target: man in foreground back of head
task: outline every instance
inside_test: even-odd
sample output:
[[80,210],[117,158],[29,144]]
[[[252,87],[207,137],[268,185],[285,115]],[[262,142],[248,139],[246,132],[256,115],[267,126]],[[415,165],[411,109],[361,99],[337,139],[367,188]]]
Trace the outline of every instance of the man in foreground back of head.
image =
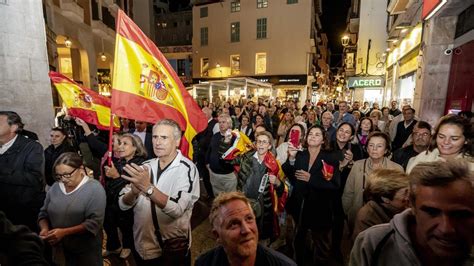
[[294,262],[282,254],[258,244],[258,231],[254,215],[249,201],[242,192],[223,192],[214,200],[209,218],[212,226],[212,232],[217,239],[219,246],[200,256],[195,263],[196,266],[209,265],[256,265],[260,266],[271,265],[296,265]]
[[467,162],[457,161],[422,163],[417,165],[410,174],[410,197],[412,208],[394,216],[390,223],[374,226],[359,234],[352,250],[349,265],[473,265],[470,256],[474,232],[474,174],[470,171]]

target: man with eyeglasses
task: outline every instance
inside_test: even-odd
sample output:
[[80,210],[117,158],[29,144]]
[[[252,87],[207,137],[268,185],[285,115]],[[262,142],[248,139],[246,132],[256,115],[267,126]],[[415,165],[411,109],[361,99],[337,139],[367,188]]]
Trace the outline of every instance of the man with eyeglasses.
[[431,129],[432,129],[431,125],[424,121],[419,121],[414,127],[411,137],[412,137],[412,144],[404,148],[401,148],[395,151],[391,160],[399,164],[406,170],[410,158],[414,157],[420,153],[427,150],[429,146],[431,137]]
[[21,118],[17,113],[10,111],[0,111],[0,211],[3,211],[8,219],[15,225],[26,225],[33,231],[37,231],[37,219],[39,211],[44,201],[45,196],[44,189],[44,158],[43,149],[40,143],[25,137],[19,133],[23,129],[23,125]]

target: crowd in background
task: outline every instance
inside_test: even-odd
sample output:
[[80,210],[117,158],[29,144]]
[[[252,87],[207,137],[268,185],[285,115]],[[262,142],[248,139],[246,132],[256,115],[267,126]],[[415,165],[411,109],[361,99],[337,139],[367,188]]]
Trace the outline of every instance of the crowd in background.
[[[189,248],[190,221],[193,204],[200,198],[208,202],[223,193],[241,191],[253,210],[259,245],[266,249],[281,251],[299,265],[326,265],[330,261],[347,264],[341,247],[346,235],[350,243],[357,241],[359,233],[374,225],[386,223],[409,207],[409,176],[416,165],[429,162],[457,160],[465,160],[470,171],[474,171],[472,113],[468,111],[442,116],[434,126],[420,119],[410,105],[400,106],[397,100],[380,109],[378,102],[369,106],[368,102],[307,102],[300,108],[295,100],[270,101],[260,98],[256,101],[210,103],[206,99],[199,102],[208,119],[208,127],[193,139],[194,158],[187,159],[176,150],[181,134],[179,126],[171,121],[154,125],[122,118],[121,129],[113,135],[113,153],[107,153],[107,136],[79,118],[61,117],[59,125],[51,130],[51,145],[44,149],[31,135],[26,137],[21,118],[14,112],[0,112],[0,209],[12,223],[26,225],[47,243],[45,254],[49,263],[72,265],[101,264],[102,258],[114,254],[127,259],[132,253],[138,264],[171,262],[175,265],[190,265]],[[229,157],[229,153],[242,138],[241,134],[251,141],[242,153]],[[106,246],[102,251],[102,228],[106,234]],[[181,259],[175,261],[165,256],[168,252]],[[179,181],[172,181],[171,175],[179,175]],[[147,233],[158,238],[151,241]],[[199,189],[199,179],[204,186]],[[153,211],[155,204],[158,216]]]

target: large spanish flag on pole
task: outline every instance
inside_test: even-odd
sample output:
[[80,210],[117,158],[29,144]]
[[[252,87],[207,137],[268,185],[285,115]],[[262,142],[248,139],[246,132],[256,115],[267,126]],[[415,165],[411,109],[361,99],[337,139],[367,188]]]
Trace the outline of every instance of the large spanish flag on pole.
[[[49,74],[50,78],[61,97],[68,110],[68,114],[74,117],[78,117],[82,119],[86,122],[95,125],[100,129],[105,130],[109,128],[111,111],[110,109],[111,105],[110,99],[90,89],[82,87],[78,84],[67,77],[59,73],[51,71]],[[119,129],[120,125],[118,119],[114,119],[114,127]]]
[[112,113],[121,117],[154,123],[161,119],[166,118],[175,120],[184,132],[180,148],[184,155],[192,159],[192,148],[191,141],[194,136],[207,127],[207,118],[195,101],[187,91],[171,66],[156,46],[123,11],[119,10],[117,20],[115,55],[112,96]]

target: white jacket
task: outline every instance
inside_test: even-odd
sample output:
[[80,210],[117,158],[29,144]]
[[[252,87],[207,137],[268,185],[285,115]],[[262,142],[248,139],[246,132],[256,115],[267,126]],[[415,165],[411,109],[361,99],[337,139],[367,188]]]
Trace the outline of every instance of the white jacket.
[[[434,162],[444,160],[440,155],[439,151],[436,147],[432,152],[426,151],[427,152],[422,152],[416,156],[411,158],[407,164],[406,173],[409,174],[416,165],[423,162]],[[472,157],[463,156],[462,154],[458,154],[455,159],[466,159],[469,165],[469,169],[474,172],[474,162]]]
[[[182,155],[178,149],[178,154],[171,164],[164,170],[157,181],[155,176],[153,183],[158,190],[169,196],[168,200],[164,208],[161,209],[155,206],[161,233],[163,240],[183,236],[188,236],[191,242],[191,226],[190,222],[193,206],[198,199],[200,194],[199,189],[199,174],[194,163]],[[144,195],[140,194],[134,204],[128,205],[123,202],[123,195],[132,190],[129,184],[121,192],[119,205],[122,210],[127,210],[133,207],[134,213],[134,221],[133,230],[135,247],[137,251],[144,260],[154,259],[161,256],[161,249],[154,233],[155,229],[153,223],[150,203],[150,199]],[[160,159],[156,158],[147,161],[143,164],[149,167],[156,174],[159,160]]]

